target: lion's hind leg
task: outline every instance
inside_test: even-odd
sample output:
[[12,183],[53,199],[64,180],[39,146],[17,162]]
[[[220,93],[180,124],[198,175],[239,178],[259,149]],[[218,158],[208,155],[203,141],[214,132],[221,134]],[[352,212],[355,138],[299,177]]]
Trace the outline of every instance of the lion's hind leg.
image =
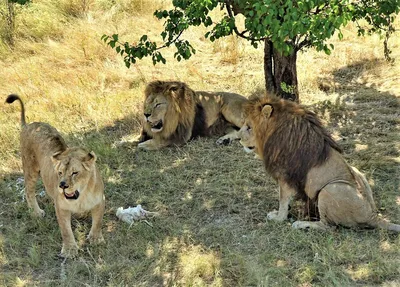
[[318,196],[318,205],[321,221],[327,225],[339,225],[347,227],[373,227],[376,221],[376,215],[373,204],[371,205],[366,195],[358,190],[354,185],[346,182],[336,182],[326,185],[320,192]]
[[25,195],[28,206],[33,209],[34,214],[39,217],[45,217],[45,212],[39,206],[36,197],[36,184],[39,177],[40,170],[38,164],[36,160],[33,156],[22,156],[22,160],[24,173],[25,189]]

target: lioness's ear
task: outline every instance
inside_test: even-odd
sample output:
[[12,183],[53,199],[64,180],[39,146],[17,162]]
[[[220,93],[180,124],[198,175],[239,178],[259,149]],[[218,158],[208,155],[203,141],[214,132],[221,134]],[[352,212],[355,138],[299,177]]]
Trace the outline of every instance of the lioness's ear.
[[92,151],[87,154],[89,155],[87,155],[82,163],[82,165],[83,165],[85,169],[90,170],[90,168],[95,162],[97,158],[97,157],[93,151]]
[[267,118],[269,118],[271,116],[273,109],[273,107],[271,105],[267,104],[263,106],[262,110],[262,114]]

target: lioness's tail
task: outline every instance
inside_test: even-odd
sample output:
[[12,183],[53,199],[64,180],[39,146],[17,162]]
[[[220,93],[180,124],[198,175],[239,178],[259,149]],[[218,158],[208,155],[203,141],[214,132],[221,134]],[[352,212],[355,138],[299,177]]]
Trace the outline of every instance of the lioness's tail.
[[24,105],[21,99],[18,95],[14,94],[11,94],[7,97],[6,102],[10,104],[17,100],[20,102],[21,108],[21,125],[24,126],[26,125],[25,114],[25,110]]

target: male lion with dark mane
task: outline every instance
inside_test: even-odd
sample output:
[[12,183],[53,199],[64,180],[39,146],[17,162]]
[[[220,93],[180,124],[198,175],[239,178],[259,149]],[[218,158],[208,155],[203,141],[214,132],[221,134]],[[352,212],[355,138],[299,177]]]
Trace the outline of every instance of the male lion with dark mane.
[[28,205],[33,211],[36,216],[42,217],[46,214],[39,206],[35,194],[36,181],[41,177],[47,193],[53,200],[55,208],[57,220],[60,227],[63,242],[61,252],[62,257],[74,257],[78,252],[78,247],[71,226],[71,215],[91,212],[92,226],[88,236],[89,241],[97,243],[104,241],[101,228],[102,221],[105,208],[104,187],[100,173],[96,166],[96,155],[80,147],[68,147],[64,140],[56,129],[48,124],[40,122],[26,123],[24,105],[18,95],[8,95],[6,102],[10,104],[17,100],[21,106],[21,123],[22,129],[20,134],[21,146],[21,153],[25,184],[25,195]]
[[172,81],[155,81],[148,84],[145,90],[144,111],[144,116],[141,135],[138,146],[139,148],[147,150],[156,150],[167,146],[176,145],[182,145],[191,139],[200,136],[206,136],[217,135],[224,131],[233,128],[229,133],[221,137],[217,140],[217,144],[228,144],[237,138],[237,131],[244,124],[243,109],[243,105],[247,102],[246,98],[238,94],[222,92],[216,93],[197,91],[192,90],[188,85],[182,82]]
[[290,200],[296,194],[305,199],[309,199],[317,203],[320,221],[295,221],[292,226],[296,228],[307,228],[328,229],[337,225],[348,227],[378,227],[394,231],[400,232],[400,225],[390,223],[378,218],[371,189],[365,177],[354,167],[347,164],[341,154],[341,149],[328,133],[314,113],[296,103],[270,96],[265,98],[252,100],[245,105],[246,122],[239,132],[240,142],[248,150],[254,150],[263,160],[267,172],[278,182],[280,195],[278,211],[269,212],[267,218],[271,220],[282,221],[287,219]]

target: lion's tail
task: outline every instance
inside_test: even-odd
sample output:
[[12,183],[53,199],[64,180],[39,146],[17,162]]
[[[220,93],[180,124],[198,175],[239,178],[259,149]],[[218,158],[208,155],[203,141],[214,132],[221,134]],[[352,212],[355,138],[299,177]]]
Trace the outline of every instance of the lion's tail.
[[[355,177],[357,182],[363,186],[364,187],[360,189],[365,191],[365,195],[370,203],[372,208],[376,210],[375,204],[373,199],[371,187],[370,186],[364,175],[356,168],[352,166],[351,165],[351,169]],[[371,227],[384,229],[387,230],[398,232],[400,232],[400,225],[398,224],[391,223],[385,220],[379,218],[375,218],[371,224]]]
[[398,232],[400,233],[400,225],[398,224],[391,223],[384,220],[379,220],[378,218],[377,227],[388,230]]
[[17,100],[20,102],[21,108],[21,125],[24,126],[26,125],[25,114],[25,110],[24,105],[21,99],[18,95],[14,94],[11,94],[7,97],[6,102],[10,104]]

